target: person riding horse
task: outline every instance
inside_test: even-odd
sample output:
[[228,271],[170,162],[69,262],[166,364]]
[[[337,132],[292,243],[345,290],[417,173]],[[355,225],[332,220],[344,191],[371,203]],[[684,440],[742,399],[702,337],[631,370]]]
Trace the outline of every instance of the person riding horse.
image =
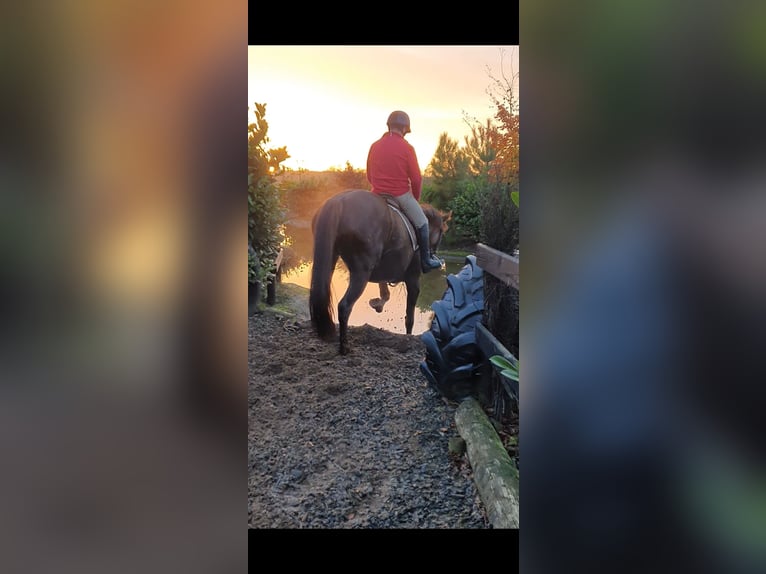
[[420,251],[421,270],[424,274],[435,269],[440,269],[443,262],[432,254],[429,244],[429,228],[428,221],[419,203],[422,183],[422,178],[415,151],[412,145],[404,139],[405,135],[411,132],[409,115],[402,111],[394,111],[388,116],[387,124],[389,131],[371,145],[367,160],[367,178],[372,187],[371,192],[392,198],[412,223],[415,228]]

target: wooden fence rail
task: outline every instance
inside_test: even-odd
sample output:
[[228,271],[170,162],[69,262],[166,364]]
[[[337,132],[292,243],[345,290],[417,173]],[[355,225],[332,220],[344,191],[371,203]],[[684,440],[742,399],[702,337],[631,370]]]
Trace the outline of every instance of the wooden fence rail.
[[515,257],[480,243],[476,245],[476,254],[477,264],[485,271],[491,274],[517,290],[519,289],[519,258]]

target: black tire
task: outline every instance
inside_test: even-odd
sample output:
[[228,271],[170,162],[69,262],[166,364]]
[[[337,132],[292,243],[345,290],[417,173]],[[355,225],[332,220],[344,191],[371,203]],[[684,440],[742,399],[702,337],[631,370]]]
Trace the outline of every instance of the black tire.
[[478,377],[482,361],[475,337],[475,326],[482,321],[484,305],[483,270],[477,265],[475,256],[470,255],[466,257],[466,264],[458,274],[450,274],[447,278],[447,287],[441,300],[433,302],[434,317],[430,329],[420,336],[426,347],[426,359],[420,363],[420,370],[427,380],[445,397],[455,400],[471,395]]

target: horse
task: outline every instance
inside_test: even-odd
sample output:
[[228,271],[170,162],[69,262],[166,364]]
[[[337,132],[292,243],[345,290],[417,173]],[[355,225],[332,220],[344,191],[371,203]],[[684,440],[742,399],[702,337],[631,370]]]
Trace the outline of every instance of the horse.
[[[319,338],[332,342],[336,333],[330,294],[331,278],[339,256],[349,269],[349,285],[338,305],[340,355],[348,354],[348,321],[352,308],[369,282],[378,282],[380,297],[368,301],[379,314],[389,298],[388,284],[404,282],[407,290],[405,324],[406,334],[412,334],[415,305],[420,292],[421,267],[419,253],[413,249],[413,237],[399,214],[390,208],[385,198],[366,190],[357,189],[344,191],[328,199],[317,212],[312,221],[314,247],[309,302],[311,321]],[[429,247],[435,251],[448,227],[447,222],[451,217],[451,212],[446,214],[428,204],[420,204],[429,222]]]

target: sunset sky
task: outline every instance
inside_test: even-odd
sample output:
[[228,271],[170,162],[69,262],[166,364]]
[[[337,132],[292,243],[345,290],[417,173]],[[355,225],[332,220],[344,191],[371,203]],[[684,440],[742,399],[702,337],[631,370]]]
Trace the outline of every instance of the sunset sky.
[[462,144],[463,138],[470,130],[464,119],[464,113],[483,122],[494,115],[494,107],[487,91],[492,83],[491,77],[512,76],[519,73],[519,46],[248,46],[248,123],[253,120],[253,102],[265,103],[270,147],[286,146],[291,157],[282,165],[294,169],[303,168],[314,171],[322,171],[334,167],[344,168],[347,160],[356,168],[364,169],[370,144],[386,130],[386,119],[391,111],[401,109],[410,115],[412,132],[406,138],[414,146],[422,171],[428,165],[436,149],[440,133],[445,132]]

